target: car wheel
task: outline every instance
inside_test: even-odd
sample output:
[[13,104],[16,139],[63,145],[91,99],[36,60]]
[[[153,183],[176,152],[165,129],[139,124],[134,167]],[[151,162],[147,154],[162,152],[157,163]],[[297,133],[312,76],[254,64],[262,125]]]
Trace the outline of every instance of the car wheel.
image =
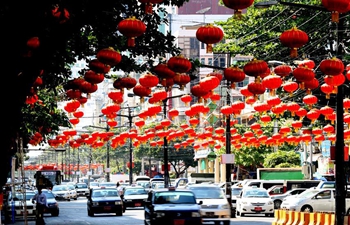
[[94,215],[93,211],[92,213],[91,210],[88,210],[88,216],[93,217]]
[[236,212],[236,216],[240,216],[240,213],[237,209]]
[[75,197],[74,200],[77,200],[78,198],[79,197]]
[[116,212],[116,216],[122,216],[123,215],[123,211],[121,210],[120,210]]
[[306,205],[301,208],[301,212],[309,212],[309,213],[313,212],[313,208],[309,205]]
[[280,208],[282,201],[278,200],[275,200],[274,203],[274,209],[280,209]]
[[57,210],[53,212],[52,211],[51,216],[55,216],[55,217],[59,216],[59,211]]
[[240,213],[240,216],[243,217],[246,215],[244,213]]

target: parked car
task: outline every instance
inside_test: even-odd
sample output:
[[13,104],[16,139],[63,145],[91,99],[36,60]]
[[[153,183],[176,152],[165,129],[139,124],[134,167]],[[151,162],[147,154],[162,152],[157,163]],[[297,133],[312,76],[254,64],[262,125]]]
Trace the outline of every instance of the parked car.
[[88,196],[89,192],[89,189],[87,184],[83,182],[81,183],[77,183],[75,186],[76,191],[78,196],[84,196],[84,197]]
[[163,189],[151,190],[145,203],[144,212],[144,225],[162,224],[183,225],[202,225],[202,219],[200,211],[201,209],[200,205],[202,202],[197,203],[196,197],[192,191],[187,189],[175,189],[175,187],[170,187],[167,189]]
[[219,186],[212,184],[195,184],[187,186],[187,189],[193,191],[196,197],[197,201],[202,201],[201,208],[201,213],[203,222],[213,222],[216,224],[220,224],[222,221],[224,225],[229,225],[231,216],[231,208],[225,194]]
[[232,186],[231,189],[231,202],[232,200],[231,217],[234,218],[235,218],[236,214],[236,210],[237,204],[236,205],[237,199],[240,195],[241,192],[243,188],[238,186]]
[[287,197],[288,196],[292,196],[297,195],[303,192],[309,188],[294,188],[296,189],[292,189],[282,194],[276,194],[272,196],[271,197],[274,203],[274,207],[275,209],[279,209],[283,201],[283,199]]
[[70,201],[71,197],[70,192],[70,190],[69,190],[67,185],[54,185],[52,189],[52,192],[55,196],[57,200],[63,200]]
[[[4,205],[6,209],[6,214],[5,216],[7,221],[12,221],[12,219],[17,219],[21,218],[23,219],[25,215],[29,218],[30,218],[34,219],[36,215],[36,206],[32,201],[33,198],[36,192],[27,190],[27,191],[23,192],[17,191],[13,193],[11,191],[8,196],[8,197],[4,203]],[[11,217],[14,216],[14,218]],[[13,211],[14,208],[14,213]]]
[[123,214],[123,202],[119,195],[118,196],[118,191],[116,187],[100,187],[98,188],[94,188],[90,189],[90,190],[87,202],[87,210],[88,216],[93,216],[96,214],[110,213],[114,213],[118,216],[122,216]]
[[237,199],[237,206],[236,210],[237,212],[237,216],[243,216],[247,214],[265,214],[265,216],[274,216],[274,207],[273,202],[270,196],[265,188],[248,187],[244,187],[242,191],[240,196]]
[[147,199],[148,195],[148,192],[144,187],[140,186],[127,186],[126,188],[125,186],[123,200],[124,210],[130,207],[144,207],[144,204]]

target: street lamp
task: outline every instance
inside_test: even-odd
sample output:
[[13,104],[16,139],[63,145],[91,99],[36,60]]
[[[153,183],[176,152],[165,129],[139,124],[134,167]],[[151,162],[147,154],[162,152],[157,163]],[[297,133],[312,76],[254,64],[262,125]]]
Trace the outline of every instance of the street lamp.
[[[132,163],[133,155],[132,142],[130,138],[129,139],[129,184],[132,185],[133,181],[133,176]],[[128,115],[123,115],[117,114],[117,116],[124,117],[128,119],[129,128],[129,132],[132,127],[132,120],[133,118],[139,116],[130,114],[132,113],[131,109],[134,108],[136,108],[136,105],[135,107],[131,107],[127,106],[129,107],[124,107],[120,109],[128,109]]]
[[[344,172],[345,174],[344,163],[344,122],[343,118],[344,110],[343,106],[344,90],[344,84],[338,86],[338,92],[336,98],[336,133],[337,137],[335,146],[337,154],[335,154],[335,179],[336,183],[335,198],[335,211],[336,225],[341,225],[344,223],[345,207],[345,199],[346,195],[345,184],[345,179]],[[331,12],[329,10],[321,6],[300,4],[300,3],[285,2],[280,0],[271,0],[273,1],[261,2],[254,4],[254,7],[259,8],[267,8],[274,5],[280,4],[295,7],[316,10],[320,11]],[[340,17],[338,22],[337,33],[338,36],[336,46],[336,55],[344,56],[342,45],[339,45],[339,40],[343,40],[344,27],[345,21],[345,17]]]

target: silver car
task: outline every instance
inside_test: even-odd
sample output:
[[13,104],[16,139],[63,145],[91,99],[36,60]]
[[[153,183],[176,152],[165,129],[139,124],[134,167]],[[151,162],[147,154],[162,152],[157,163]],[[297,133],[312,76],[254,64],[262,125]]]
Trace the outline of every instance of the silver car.
[[274,203],[274,207],[275,209],[279,209],[283,201],[283,199],[289,196],[298,195],[308,189],[306,188],[294,188],[282,194],[280,194],[272,195],[271,198],[272,199]]

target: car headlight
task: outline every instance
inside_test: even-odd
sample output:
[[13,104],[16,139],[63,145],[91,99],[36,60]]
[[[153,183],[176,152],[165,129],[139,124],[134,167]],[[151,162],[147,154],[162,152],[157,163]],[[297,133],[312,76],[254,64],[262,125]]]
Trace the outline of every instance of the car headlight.
[[157,218],[165,217],[165,213],[163,212],[156,212],[155,214]]
[[191,215],[193,217],[201,217],[200,213],[198,212],[192,212]]
[[122,205],[122,201],[115,201],[115,205]]
[[268,204],[269,205],[273,205],[274,204],[273,201],[269,201]]
[[247,201],[243,201],[242,200],[241,204],[245,205],[249,203]]
[[221,209],[230,209],[230,206],[227,204],[223,204],[225,205],[221,205]]
[[100,204],[97,202],[92,202],[93,207],[94,206],[98,206]]

